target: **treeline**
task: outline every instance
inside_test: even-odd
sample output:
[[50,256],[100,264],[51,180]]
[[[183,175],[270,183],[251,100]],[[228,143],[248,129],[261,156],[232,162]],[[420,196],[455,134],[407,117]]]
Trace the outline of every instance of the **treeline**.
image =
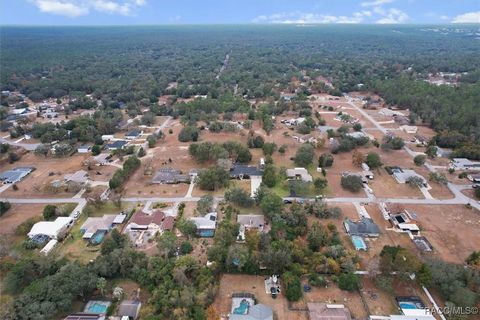
[[198,162],[216,161],[220,159],[231,159],[233,162],[246,163],[250,162],[252,158],[250,151],[246,146],[238,142],[232,141],[227,141],[222,144],[207,142],[198,143],[194,143],[189,146],[189,152],[192,157]]
[[109,188],[115,190],[120,189],[126,180],[140,167],[141,163],[142,162],[134,155],[128,158],[123,164],[123,168],[117,170],[109,181]]
[[[480,139],[480,83],[468,85],[462,85],[458,87],[438,86],[432,85],[421,81],[417,81],[404,77],[396,79],[377,81],[373,83],[372,88],[383,97],[388,104],[395,105],[401,108],[407,108],[425,123],[440,133],[436,140],[439,146],[458,148],[467,147],[463,152],[458,151],[458,156],[466,155],[472,153],[476,159],[479,153],[478,146]],[[449,138],[448,135],[453,135],[456,139]],[[476,151],[469,151],[469,149],[476,149]]]

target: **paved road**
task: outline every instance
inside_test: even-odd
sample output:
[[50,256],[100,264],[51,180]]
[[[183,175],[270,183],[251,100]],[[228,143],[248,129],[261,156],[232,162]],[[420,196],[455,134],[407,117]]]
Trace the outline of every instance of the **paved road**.
[[41,144],[39,143],[28,143],[14,142],[0,137],[0,143],[5,143],[14,146],[21,147],[29,151],[33,151]]

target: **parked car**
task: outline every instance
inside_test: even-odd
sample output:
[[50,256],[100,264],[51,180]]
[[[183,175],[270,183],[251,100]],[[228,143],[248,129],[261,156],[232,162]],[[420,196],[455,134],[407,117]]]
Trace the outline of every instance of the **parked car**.
[[80,212],[78,211],[76,211],[73,216],[74,219],[76,219],[80,216]]
[[473,184],[472,187],[473,188],[480,188],[480,183],[475,183],[477,184]]

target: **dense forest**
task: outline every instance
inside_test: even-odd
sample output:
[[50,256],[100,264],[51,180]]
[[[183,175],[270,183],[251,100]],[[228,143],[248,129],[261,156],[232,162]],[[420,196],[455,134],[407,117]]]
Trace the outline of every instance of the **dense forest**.
[[[475,37],[475,27],[437,29],[418,26],[304,26],[206,26],[199,28],[194,26],[122,27],[44,27],[40,28],[6,27],[0,29],[2,49],[0,86],[2,90],[18,90],[35,101],[68,96],[76,101],[70,103],[70,108],[93,107],[84,97],[89,94],[104,101],[104,105],[114,108],[127,103],[130,116],[139,113],[139,106],[151,106],[163,93],[185,98],[197,95],[207,95],[212,99],[207,103],[160,110],[154,108],[153,112],[179,114],[188,120],[206,119],[209,112],[217,113],[247,109],[243,101],[231,95],[243,96],[247,98],[270,98],[278,100],[281,91],[290,90],[290,82],[293,77],[300,79],[306,75],[313,79],[321,75],[330,80],[334,87],[329,93],[338,94],[358,89],[358,83],[374,90],[386,98],[387,102],[408,108],[437,130],[456,130],[476,142],[479,138],[479,115],[478,82],[480,71],[479,44]],[[420,80],[427,74],[441,71],[463,73],[460,86],[456,88],[437,87]],[[229,59],[224,71],[222,66],[228,53]],[[3,99],[2,106],[14,105]],[[7,112],[1,111],[2,118]]]

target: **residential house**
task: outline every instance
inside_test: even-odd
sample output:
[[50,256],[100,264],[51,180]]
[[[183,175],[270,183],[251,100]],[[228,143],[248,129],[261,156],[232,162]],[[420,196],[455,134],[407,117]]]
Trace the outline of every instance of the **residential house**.
[[265,227],[265,220],[263,215],[245,214],[237,214],[237,222],[240,226],[239,231],[237,238],[237,242],[241,242],[241,243],[245,241],[245,232],[249,230],[256,230],[259,232],[263,232]]
[[355,173],[347,171],[343,171],[345,172],[342,172],[342,177],[353,176],[359,176],[364,184],[368,184],[369,180],[373,179],[373,173],[372,173],[369,171],[364,171],[361,173]]
[[471,182],[478,183],[480,182],[480,174],[470,174],[468,175],[467,176],[467,177]]
[[89,145],[82,145],[77,148],[77,152],[81,154],[85,154],[89,152],[91,148],[91,146]]
[[67,183],[72,182],[80,184],[86,184],[88,181],[88,172],[84,170],[79,170],[72,174],[65,174],[64,177],[64,182]]
[[425,146],[428,144],[429,140],[429,139],[424,136],[420,135],[415,135],[411,142],[413,142],[420,145]]
[[374,138],[370,135],[362,131],[353,131],[355,132],[347,133],[346,135],[354,139],[361,139],[366,138],[370,139]]
[[262,172],[257,167],[253,166],[244,165],[238,164],[234,164],[230,170],[230,178],[235,179],[250,179],[250,177],[255,176],[262,176]]
[[410,121],[409,117],[403,116],[398,115],[393,117],[395,122],[401,125],[409,125]]
[[437,153],[437,157],[448,158],[451,156],[452,152],[452,150],[448,150],[444,148],[441,148],[437,146],[435,146]]
[[400,129],[406,132],[406,133],[415,134],[416,134],[418,129],[417,126],[407,125],[404,125],[400,126]]
[[231,311],[229,316],[229,320],[273,320],[273,312],[271,308],[266,305],[262,304],[255,304],[255,299],[254,295],[247,293],[232,293],[232,304]]
[[312,176],[311,176],[305,168],[299,167],[297,168],[292,169],[288,169],[286,170],[287,178],[290,180],[300,180],[306,182],[312,182],[313,180]]
[[308,312],[310,320],[351,320],[352,318],[350,312],[344,305],[338,304],[314,303],[307,303]]
[[424,177],[415,172],[414,170],[408,169],[393,168],[392,170],[393,176],[398,183],[403,184],[407,183],[410,178],[415,177],[422,179],[423,183],[423,185],[427,188],[428,184]]
[[217,220],[217,213],[215,212],[210,212],[212,213],[208,213],[203,217],[191,217],[190,220],[194,222],[197,228],[197,234],[202,237],[213,237],[215,232]]
[[386,116],[392,117],[395,116],[405,116],[405,114],[397,110],[394,110],[386,108],[383,108],[379,110],[379,114]]
[[[121,317],[122,320],[136,320],[138,317],[141,306],[141,302],[140,301],[132,300],[123,300],[118,307],[117,316]],[[123,317],[127,317],[126,319]]]
[[162,168],[157,171],[157,172],[153,178],[151,183],[162,184],[169,184],[186,183],[190,182],[190,175],[184,174],[182,174],[182,171],[170,168]]
[[450,167],[456,170],[465,170],[480,171],[480,161],[472,161],[466,158],[453,158],[451,162]]
[[107,144],[106,148],[109,150],[115,150],[124,149],[128,142],[124,140],[117,140],[108,144]]
[[132,242],[137,247],[143,247],[148,244],[149,240],[153,239],[157,233],[162,233],[166,230],[172,230],[174,225],[175,217],[166,217],[164,212],[158,210],[154,210],[151,214],[147,214],[140,211],[138,211],[134,214],[125,228],[123,233],[127,234]]
[[69,217],[58,217],[53,221],[41,221],[34,224],[27,236],[34,241],[40,243],[45,242],[53,239],[58,240],[64,237],[69,229],[73,224],[73,218]]
[[80,227],[80,231],[83,235],[82,238],[92,243],[97,244],[101,242],[106,233],[108,233],[113,227],[115,221],[117,217],[116,215],[105,215],[102,217],[88,217],[84,224]]
[[11,169],[0,173],[0,181],[4,184],[11,184],[16,183],[20,181],[35,169],[36,168],[30,167],[16,167],[18,168]]
[[93,156],[93,161],[95,162],[97,166],[101,166],[109,164],[108,163],[108,161],[110,157],[110,155],[106,153],[101,153],[94,157]]
[[359,221],[354,222],[349,219],[344,220],[344,225],[346,232],[350,235],[354,235],[364,237],[369,237],[374,238],[379,237],[380,233],[380,228],[374,223],[372,219],[367,218],[363,218]]
[[132,129],[134,130],[129,131],[125,136],[126,139],[131,140],[136,139],[141,136],[143,132],[141,130],[137,129]]

